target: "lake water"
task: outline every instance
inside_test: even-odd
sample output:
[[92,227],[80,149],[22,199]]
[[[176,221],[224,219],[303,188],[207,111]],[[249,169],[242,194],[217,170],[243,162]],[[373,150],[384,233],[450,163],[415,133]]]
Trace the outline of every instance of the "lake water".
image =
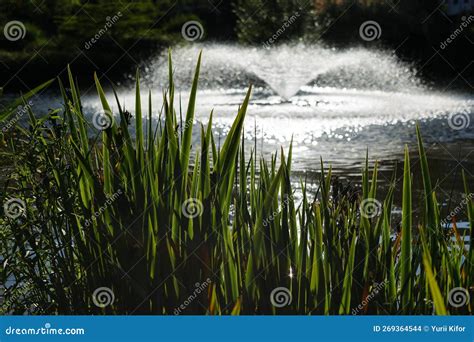
[[[195,123],[195,144],[199,141],[199,123],[207,123],[209,113],[214,109],[214,130],[217,138],[224,139],[250,84],[255,85],[246,119],[245,136],[251,148],[256,138],[259,152],[267,157],[281,146],[287,148],[293,138],[295,173],[313,173],[319,169],[320,158],[333,165],[335,172],[346,178],[359,177],[367,149],[371,160],[381,161],[382,181],[389,176],[395,161],[402,160],[404,145],[408,144],[412,151],[416,153],[415,121],[420,123],[435,179],[449,180],[443,189],[461,189],[460,178],[455,169],[461,165],[467,170],[474,170],[474,99],[473,94],[426,86],[417,75],[419,70],[415,66],[399,60],[391,52],[358,48],[342,50],[319,46],[283,45],[268,49],[219,44],[194,44],[173,49],[175,86],[185,108],[195,65],[200,49],[203,54]],[[142,70],[143,104],[147,103],[147,88],[152,90],[154,110],[158,112],[162,104],[162,93],[167,85],[167,57],[165,53],[143,63]],[[134,113],[134,92],[130,74],[118,87],[119,98],[128,110]],[[91,116],[102,109],[94,88],[82,89],[84,110]],[[56,96],[50,95],[36,101],[35,107],[53,107],[61,103]],[[108,101],[115,103],[111,92]]]

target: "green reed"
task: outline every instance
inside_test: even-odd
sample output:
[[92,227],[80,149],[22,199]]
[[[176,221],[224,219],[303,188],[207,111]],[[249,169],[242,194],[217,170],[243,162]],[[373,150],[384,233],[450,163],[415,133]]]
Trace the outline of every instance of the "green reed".
[[[396,184],[396,171],[385,199],[377,201],[377,164],[371,173],[367,162],[362,174],[362,194],[335,193],[331,168],[326,169],[322,163],[318,190],[309,190],[305,179],[300,182],[301,201],[295,199],[296,188],[291,181],[292,148],[275,154],[268,160],[257,157],[256,144],[247,158],[243,127],[251,92],[250,88],[223,143],[218,147],[212,131],[212,112],[206,126],[200,125],[200,146],[192,145],[194,118],[201,56],[199,57],[188,104],[183,114],[176,100],[171,56],[169,60],[169,87],[163,95],[163,108],[153,109],[150,92],[148,103],[142,104],[140,98],[140,79],[136,77],[135,138],[131,137],[131,116],[115,97],[117,111],[112,114],[112,108],[97,77],[94,82],[109,125],[98,135],[90,138],[91,121],[84,115],[78,88],[70,70],[68,90],[58,81],[65,106],[39,119],[28,106],[29,129],[18,128],[9,136],[3,155],[12,167],[0,196],[3,202],[11,198],[23,200],[25,210],[17,217],[2,216],[2,280],[15,279],[7,291],[2,311],[6,313],[91,314],[353,314],[471,314],[474,307],[472,303],[455,308],[448,302],[450,289],[461,286],[471,292],[474,279],[474,258],[471,246],[466,249],[462,237],[455,227],[448,235],[440,222],[439,206],[430,181],[429,168],[420,133],[417,129],[423,184],[423,215],[418,223],[412,217],[412,179],[409,154],[406,148],[403,177],[401,232],[395,232],[396,223],[391,211]],[[114,294],[113,302],[103,308],[94,304],[94,290],[107,286]],[[271,291],[285,287],[285,305],[276,304]],[[471,199],[467,204],[471,239],[473,235],[474,207]],[[364,214],[365,204],[376,210]],[[151,122],[157,112],[160,118],[155,125]],[[470,194],[464,174],[465,194]]]

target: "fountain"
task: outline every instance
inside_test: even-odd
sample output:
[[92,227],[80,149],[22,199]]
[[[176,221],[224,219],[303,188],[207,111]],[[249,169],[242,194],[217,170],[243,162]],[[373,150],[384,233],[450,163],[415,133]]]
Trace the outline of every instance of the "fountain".
[[[213,128],[217,136],[225,137],[250,84],[254,85],[244,129],[246,138],[253,142],[255,137],[259,142],[259,151],[266,154],[278,150],[280,146],[287,147],[293,140],[294,168],[305,170],[317,167],[320,156],[334,164],[353,165],[362,161],[368,147],[372,157],[387,160],[404,150],[404,143],[414,143],[414,125],[417,120],[422,123],[427,143],[431,141],[442,141],[453,145],[458,141],[474,141],[474,131],[469,123],[474,121],[474,100],[471,94],[454,93],[431,89],[420,81],[412,65],[402,62],[391,52],[361,48],[337,49],[322,46],[292,45],[280,45],[267,49],[260,47],[245,47],[234,44],[215,44],[192,44],[173,48],[173,64],[175,85],[184,106],[186,103],[198,53],[202,50],[203,54],[196,107],[196,127],[195,132],[199,132],[198,122],[207,122],[210,111],[214,109]],[[165,52],[144,63],[142,72],[143,88],[149,87],[154,95],[153,109],[158,110],[163,105],[159,95],[167,85],[168,74],[167,57]],[[120,99],[129,109],[134,107],[134,93],[132,84],[118,89]],[[83,103],[94,114],[101,106],[94,93],[89,100],[85,98]],[[454,127],[458,122],[467,123],[464,127]],[[198,134],[194,143],[199,144]],[[144,94],[143,103],[147,101]]]
[[[287,100],[296,95],[302,87],[315,81],[319,84],[344,88],[361,88],[398,91],[408,91],[420,86],[418,79],[414,75],[410,67],[399,62],[395,56],[385,53],[359,48],[339,50],[317,46],[309,46],[301,44],[291,45],[281,45],[269,48],[245,47],[233,45],[217,44],[197,45],[199,44],[173,49],[173,59],[176,71],[175,76],[177,84],[189,84],[194,65],[193,60],[200,50],[203,50],[201,81],[208,88],[224,87],[229,88],[248,86],[251,82],[259,84],[263,82],[277,94]],[[159,80],[166,79],[167,72],[166,57],[160,56],[152,62],[151,71],[145,77],[153,85]]]

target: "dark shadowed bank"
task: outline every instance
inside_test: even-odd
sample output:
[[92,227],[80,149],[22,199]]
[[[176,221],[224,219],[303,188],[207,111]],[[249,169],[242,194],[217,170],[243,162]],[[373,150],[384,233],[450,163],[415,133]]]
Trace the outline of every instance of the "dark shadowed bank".
[[[472,12],[450,13],[448,7],[435,1],[415,1],[403,0],[393,4],[382,1],[341,1],[321,0],[311,1],[281,0],[277,1],[239,0],[215,2],[206,0],[154,1],[124,1],[101,0],[92,2],[79,0],[21,1],[5,0],[0,3],[0,20],[4,28],[11,22],[20,22],[19,33],[21,39],[8,39],[5,34],[0,36],[0,76],[4,90],[21,89],[25,90],[45,80],[60,74],[65,75],[65,65],[69,63],[77,70],[77,77],[88,83],[94,70],[113,80],[120,80],[149,56],[171,45],[188,43],[182,36],[183,25],[192,20],[198,21],[204,29],[201,41],[235,41],[260,47],[279,31],[277,43],[302,40],[308,43],[323,43],[337,46],[366,45],[388,48],[402,58],[417,62],[420,67],[420,73],[428,79],[439,82],[447,79],[451,81],[454,70],[462,73],[466,81],[459,77],[451,86],[468,87],[465,81],[472,83],[471,60],[467,51],[472,48],[474,26],[469,22]],[[366,21],[374,21],[380,24],[382,33],[376,42],[367,42],[360,38],[359,31],[361,24]],[[290,25],[284,25],[294,17]]]

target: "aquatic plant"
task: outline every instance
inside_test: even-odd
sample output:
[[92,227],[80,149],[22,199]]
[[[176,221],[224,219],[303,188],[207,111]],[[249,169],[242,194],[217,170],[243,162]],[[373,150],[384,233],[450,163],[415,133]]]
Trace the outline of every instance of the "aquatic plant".
[[[115,95],[118,111],[114,112],[96,75],[94,80],[104,111],[91,120],[84,114],[78,87],[70,70],[68,92],[58,79],[65,106],[39,119],[28,106],[28,129],[19,126],[9,137],[3,156],[12,163],[0,197],[4,204],[1,225],[2,281],[9,280],[2,309],[3,313],[91,314],[471,314],[474,306],[468,301],[474,279],[472,246],[467,246],[455,223],[449,232],[440,222],[439,206],[430,181],[429,168],[420,133],[417,129],[419,155],[423,180],[423,216],[415,223],[412,211],[412,181],[409,152],[406,148],[403,174],[401,230],[397,231],[392,209],[397,183],[396,171],[384,201],[377,200],[377,163],[371,169],[368,162],[362,172],[361,193],[356,193],[335,185],[331,168],[325,168],[322,162],[318,189],[312,192],[304,179],[300,181],[301,200],[295,198],[296,189],[291,180],[292,150],[278,152],[268,160],[257,156],[256,143],[248,157],[242,131],[251,92],[250,88],[222,145],[217,147],[212,130],[213,112],[206,126],[200,125],[201,139],[198,147],[191,144],[201,56],[198,61],[187,107],[184,113],[176,102],[172,61],[169,57],[169,87],[163,95],[163,107],[159,110],[152,108],[151,93],[147,104],[141,104],[139,74],[136,79],[135,138],[131,136],[131,117]],[[466,203],[470,227],[468,234],[472,239],[474,212],[472,197]],[[463,174],[466,196],[469,192],[467,179]],[[157,111],[160,117],[155,126],[152,119]],[[91,138],[89,132],[95,128],[101,131]]]

